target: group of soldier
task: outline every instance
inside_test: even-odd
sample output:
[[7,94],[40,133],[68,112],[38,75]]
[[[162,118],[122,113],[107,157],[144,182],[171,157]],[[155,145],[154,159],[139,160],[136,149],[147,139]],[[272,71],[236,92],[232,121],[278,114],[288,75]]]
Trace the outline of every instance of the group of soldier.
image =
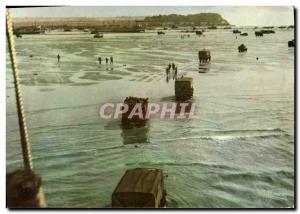
[[[170,62],[166,69],[166,79],[167,77],[166,81],[167,79],[167,83],[170,77],[170,74],[174,80],[175,79],[177,78],[177,74],[178,70],[174,63],[170,64]],[[171,72],[171,68],[172,70],[172,75]]]
[[[113,64],[113,57],[112,56],[109,58],[106,57],[105,60],[106,64],[108,64],[110,60],[110,64]],[[98,60],[99,64],[102,64],[102,58],[100,57],[98,57]]]
[[[108,59],[106,56],[105,61],[107,65],[110,61],[110,64],[113,64],[113,57],[112,56],[109,58]],[[100,57],[98,57],[98,60],[99,64],[102,64],[102,58]],[[57,58],[58,64],[60,61],[60,56],[58,53]]]

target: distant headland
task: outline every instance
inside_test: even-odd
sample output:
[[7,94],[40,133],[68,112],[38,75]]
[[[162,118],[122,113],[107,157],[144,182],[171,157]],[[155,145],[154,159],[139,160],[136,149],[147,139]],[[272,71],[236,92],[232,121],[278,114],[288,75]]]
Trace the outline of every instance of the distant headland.
[[57,29],[84,29],[91,28],[106,31],[115,31],[126,32],[131,30],[136,31],[143,31],[146,29],[153,29],[158,27],[169,28],[185,27],[190,26],[192,27],[197,26],[205,27],[220,26],[230,26],[229,22],[223,18],[220,14],[214,13],[200,13],[198,14],[182,15],[178,14],[162,15],[149,16],[141,17],[107,17],[89,18],[85,17],[55,18],[51,18],[43,17],[39,18],[35,17],[19,18],[14,19],[14,25],[15,29],[22,28],[26,28],[39,27],[39,28],[52,30]]

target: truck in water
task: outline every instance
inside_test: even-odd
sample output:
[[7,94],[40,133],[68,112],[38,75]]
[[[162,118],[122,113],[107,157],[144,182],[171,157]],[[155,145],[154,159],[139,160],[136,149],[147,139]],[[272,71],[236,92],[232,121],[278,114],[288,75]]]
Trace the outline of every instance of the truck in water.
[[177,79],[176,78],[175,85],[175,96],[176,100],[186,100],[190,99],[193,95],[193,88],[192,84],[193,82],[193,78],[189,77],[182,77]]
[[163,173],[161,169],[149,168],[138,168],[127,170],[121,179],[117,186],[112,195],[112,208],[162,208],[166,206],[166,192],[164,188]]

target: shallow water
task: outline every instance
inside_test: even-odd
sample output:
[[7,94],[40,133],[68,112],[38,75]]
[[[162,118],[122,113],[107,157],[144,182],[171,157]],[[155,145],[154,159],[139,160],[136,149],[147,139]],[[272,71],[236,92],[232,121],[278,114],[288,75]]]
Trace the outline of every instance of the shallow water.
[[[21,39],[15,39],[26,113],[30,136],[35,171],[42,176],[44,189],[49,207],[110,207],[112,193],[126,169],[138,167],[161,167],[166,175],[165,182],[169,207],[293,207],[294,200],[294,48],[287,48],[287,41],[293,38],[293,31],[280,31],[257,39],[252,30],[248,30],[249,36],[236,38],[230,30],[207,31],[204,38],[191,34],[190,38],[180,39],[180,32],[169,32],[164,36],[159,36],[154,33],[118,34],[105,34],[103,39],[93,39],[91,34],[53,33],[42,35],[26,35]],[[169,62],[174,62],[178,67],[179,76],[183,74],[194,78],[194,94],[193,101],[197,106],[197,118],[189,119],[165,120],[154,118],[150,120],[148,126],[139,130],[121,130],[119,120],[104,120],[99,117],[98,110],[101,103],[121,101],[128,96],[148,97],[153,102],[172,101],[174,94],[174,79],[166,83],[165,68]],[[22,166],[12,78],[9,59],[7,53],[7,172]],[[199,69],[197,51],[205,47],[210,48],[213,62],[204,68]],[[106,57],[114,56],[114,66],[98,65],[97,56]],[[238,53],[237,46],[243,43],[248,47],[248,53]],[[59,52],[62,61],[58,64],[56,56]],[[138,140],[146,143],[134,144]]]

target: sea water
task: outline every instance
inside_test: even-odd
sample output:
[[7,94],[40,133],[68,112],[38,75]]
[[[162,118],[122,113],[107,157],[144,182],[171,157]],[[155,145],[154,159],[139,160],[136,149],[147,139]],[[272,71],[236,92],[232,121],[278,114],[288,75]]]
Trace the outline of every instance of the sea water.
[[[168,207],[196,208],[294,207],[294,48],[288,48],[287,42],[294,37],[294,30],[278,30],[274,33],[255,38],[253,29],[245,29],[249,36],[243,37],[237,36],[229,30],[215,30],[204,32],[205,36],[200,36],[190,33],[190,37],[179,37],[183,33],[172,31],[160,36],[155,32],[112,34],[106,33],[102,39],[94,39],[91,34],[73,32],[69,33],[49,32],[44,35],[25,35],[20,39],[15,38],[22,93],[28,126],[35,172],[42,177],[48,207],[89,207],[111,207],[111,195],[126,169],[140,167],[161,168],[166,176],[164,179],[167,196]],[[188,76],[193,78],[194,95],[192,100],[197,106],[197,118],[177,119],[166,119],[154,118],[150,119],[147,126],[141,129],[123,130],[120,125],[120,120],[99,118],[100,105],[107,102],[121,102],[128,96],[148,97],[151,102],[168,102],[174,100],[174,79],[166,80],[165,69],[169,63],[174,63],[178,68],[178,76]],[[22,161],[12,74],[8,51],[7,54],[6,88],[7,164],[7,173],[23,166]],[[211,49],[212,62],[199,68],[198,51],[204,48]],[[239,53],[237,47],[243,43],[248,47],[247,53]],[[105,58],[114,57],[114,65],[105,64]],[[102,57],[102,65],[98,64],[98,57]],[[61,56],[60,63],[57,62],[57,54]]]

